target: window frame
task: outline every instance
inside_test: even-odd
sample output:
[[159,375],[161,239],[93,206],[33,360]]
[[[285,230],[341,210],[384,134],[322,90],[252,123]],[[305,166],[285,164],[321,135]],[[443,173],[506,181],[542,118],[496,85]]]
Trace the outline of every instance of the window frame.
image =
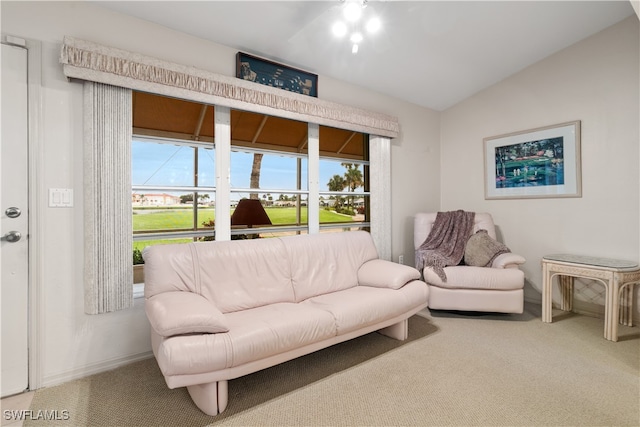
[[[188,238],[215,237],[215,227],[211,230],[199,230],[196,221],[198,213],[197,193],[213,193],[215,201],[216,186],[199,186],[195,183],[191,186],[144,185],[137,185],[132,183],[131,188],[132,193],[138,191],[167,191],[193,193],[194,197],[192,209],[194,218],[193,230],[179,229],[180,230],[162,232],[158,231],[144,232],[138,232],[132,230],[134,245],[136,241],[157,240],[171,238]],[[161,137],[153,137],[145,135],[133,134],[132,141],[167,144],[184,146],[198,149],[199,148],[216,150],[215,144],[209,142],[193,141],[184,139]],[[197,178],[198,170],[198,162],[194,155],[194,182]],[[133,170],[133,160],[131,166]]]
[[[247,229],[231,229],[230,220],[230,209],[216,209],[221,206],[231,207],[231,194],[243,192],[264,193],[275,193],[277,189],[231,188],[230,173],[231,152],[235,150],[249,152],[275,153],[298,158],[307,157],[307,190],[282,190],[287,194],[301,194],[307,196],[307,206],[319,205],[320,196],[351,196],[356,195],[369,198],[369,216],[367,220],[342,224],[338,223],[321,224],[319,218],[319,209],[307,209],[307,223],[294,226],[271,226],[250,229],[254,233],[304,232],[311,234],[349,227],[359,229],[368,229],[377,245],[380,258],[390,259],[390,207],[388,201],[390,197],[388,171],[390,167],[390,138],[366,134],[365,151],[366,160],[321,155],[319,149],[319,123],[307,123],[309,132],[306,148],[298,153],[260,148],[254,149],[240,145],[231,145],[230,107],[214,106],[215,110],[214,123],[217,136],[215,142],[207,142],[157,136],[134,134],[131,139],[184,145],[199,148],[213,148],[215,167],[215,186],[147,186],[141,185],[131,186],[132,191],[141,190],[206,192],[215,194],[215,217],[216,225],[214,230],[196,230],[138,233],[134,235],[134,241],[163,239],[168,238],[198,238],[212,236],[219,241],[230,240],[233,235],[247,233]],[[362,165],[365,176],[365,191],[355,193],[348,191],[332,192],[319,189],[320,164],[321,160]],[[138,298],[142,288],[134,288]],[[370,157],[369,153],[376,153],[375,159]],[[378,170],[378,179],[368,179],[376,176]]]
[[[309,185],[315,178],[310,175],[309,170],[311,161],[307,149],[296,152],[247,147],[243,145],[230,144],[230,153],[241,152],[252,154],[258,153],[269,155],[289,157],[298,160],[307,159],[307,189],[294,189],[276,188],[260,189],[230,186],[229,196],[242,193],[252,193],[265,194],[269,193],[286,194],[293,194],[306,196],[307,206],[307,222],[291,225],[248,228],[236,228],[230,229],[230,236],[245,234],[249,232],[256,233],[309,232],[312,226],[317,226],[318,231],[326,231],[336,229],[344,229],[347,223],[323,223],[311,224],[309,218],[309,206],[319,204],[321,196],[329,197],[334,196],[350,197],[356,195],[370,200],[371,191],[365,191],[369,184],[366,178],[363,192],[318,190],[318,196],[315,204],[310,198]],[[133,230],[133,242],[176,238],[189,238],[216,237],[216,229],[210,230],[199,230],[194,220],[194,230],[175,230],[142,232]],[[132,141],[144,143],[157,143],[183,146],[197,149],[202,148],[216,150],[216,143],[175,138],[137,134],[132,134]],[[217,185],[211,186],[199,186],[195,183],[191,186],[149,185],[132,184],[132,192],[141,191],[151,191],[184,192],[193,193],[195,197],[202,192],[217,194]],[[349,163],[361,165],[363,174],[368,175],[367,170],[370,165],[370,160],[322,155],[318,152],[317,161],[319,166],[318,171],[318,180],[322,161],[326,161],[338,163]],[[365,228],[371,228],[371,219],[362,221],[356,221],[348,223],[348,227]],[[197,218],[199,204],[194,201],[192,207],[194,218]],[[194,157],[194,182],[199,171],[197,162]],[[302,205],[298,201],[296,204],[298,219]],[[297,179],[300,183],[301,170],[297,169]]]

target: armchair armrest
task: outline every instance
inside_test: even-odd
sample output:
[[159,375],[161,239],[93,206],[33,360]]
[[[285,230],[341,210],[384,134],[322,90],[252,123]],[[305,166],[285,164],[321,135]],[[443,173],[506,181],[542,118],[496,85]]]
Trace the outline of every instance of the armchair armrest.
[[214,305],[200,295],[194,293],[182,291],[174,291],[157,294],[145,300],[145,311],[153,329],[160,335],[164,337],[192,333],[215,333],[228,332],[229,328],[223,313]]
[[501,254],[495,258],[491,266],[493,268],[518,268],[519,264],[520,265],[526,262],[525,258],[519,255],[510,252],[508,253]]
[[399,289],[407,283],[411,281],[420,279],[420,272],[416,269],[412,267],[380,259],[375,259],[364,263],[358,270],[358,279],[359,285],[383,288]]

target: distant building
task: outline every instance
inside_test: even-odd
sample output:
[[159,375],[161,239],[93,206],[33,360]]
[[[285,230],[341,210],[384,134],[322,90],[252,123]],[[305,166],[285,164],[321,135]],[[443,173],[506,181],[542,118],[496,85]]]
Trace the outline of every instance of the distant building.
[[144,194],[132,193],[132,206],[171,206],[180,204],[180,197],[164,193],[160,194]]

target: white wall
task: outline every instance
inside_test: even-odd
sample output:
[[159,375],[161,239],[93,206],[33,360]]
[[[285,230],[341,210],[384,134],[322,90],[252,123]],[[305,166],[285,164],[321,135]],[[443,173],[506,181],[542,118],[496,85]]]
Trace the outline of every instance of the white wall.
[[[38,186],[42,188],[74,188],[75,206],[68,209],[48,208],[45,193],[34,207],[42,225],[42,234],[39,238],[41,259],[38,265],[43,306],[38,334],[42,338],[37,350],[41,361],[37,382],[41,386],[50,385],[116,366],[150,354],[149,326],[144,311],[142,300],[137,300],[132,309],[114,313],[90,316],[83,313],[83,249],[82,92],[82,84],[67,81],[58,60],[62,38],[67,35],[231,76],[235,75],[235,50],[105,10],[84,2],[0,2],[2,33],[42,43],[41,127],[43,159],[37,174]],[[394,115],[399,118],[402,134],[392,142],[393,196],[393,236],[392,249],[395,260],[400,252],[412,251],[409,218],[418,209],[436,209],[439,201],[439,113],[319,75],[320,98]],[[415,185],[415,172],[421,170],[419,186]]]
[[[573,253],[635,260],[639,260],[639,112],[639,20],[635,15],[618,24],[551,56],[443,112],[441,124],[441,178],[442,210],[462,209],[492,213],[506,244],[515,252],[522,254],[528,260],[524,267],[528,284],[525,291],[526,299],[539,301],[541,289],[541,256],[553,253]],[[484,200],[483,138],[574,120],[582,120],[582,198],[523,199],[517,200]],[[585,302],[576,306],[588,311],[601,312],[604,301],[601,297],[589,302],[589,293],[603,290],[603,286],[593,283],[588,290],[580,286],[577,299]],[[638,318],[638,306],[636,302],[634,316]]]

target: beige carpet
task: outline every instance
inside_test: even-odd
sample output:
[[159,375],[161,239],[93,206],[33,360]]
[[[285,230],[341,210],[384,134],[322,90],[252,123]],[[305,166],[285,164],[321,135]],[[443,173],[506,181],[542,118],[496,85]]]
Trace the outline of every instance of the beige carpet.
[[[619,343],[610,342],[603,339],[603,320],[569,313],[555,312],[554,324],[542,324],[538,306],[528,305],[524,315],[498,315],[433,312],[430,318],[415,316],[410,320],[410,339],[402,343],[374,333],[229,382],[229,407],[218,417],[206,416],[192,403],[185,389],[168,390],[153,359],[36,392],[31,406],[31,410],[67,410],[71,419],[45,425],[110,426],[306,425],[311,426],[419,425],[512,426],[563,425],[640,426],[640,333],[637,327],[621,327]],[[44,425],[42,421],[28,421],[25,425]]]

